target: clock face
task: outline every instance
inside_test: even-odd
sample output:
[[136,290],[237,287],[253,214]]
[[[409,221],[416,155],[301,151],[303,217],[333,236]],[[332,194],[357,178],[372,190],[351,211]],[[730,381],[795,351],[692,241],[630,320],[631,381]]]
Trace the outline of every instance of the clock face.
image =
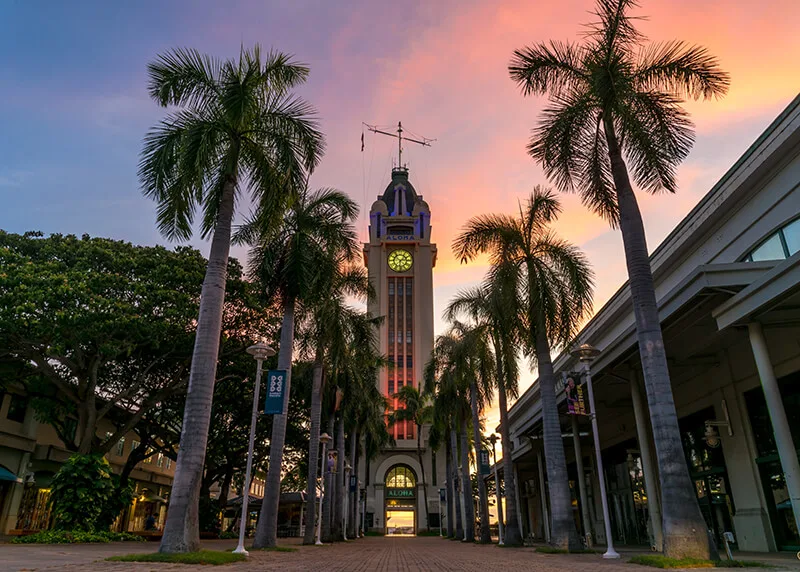
[[388,258],[389,267],[394,271],[399,272],[403,272],[407,271],[412,267],[413,261],[411,253],[406,250],[399,249],[391,252]]

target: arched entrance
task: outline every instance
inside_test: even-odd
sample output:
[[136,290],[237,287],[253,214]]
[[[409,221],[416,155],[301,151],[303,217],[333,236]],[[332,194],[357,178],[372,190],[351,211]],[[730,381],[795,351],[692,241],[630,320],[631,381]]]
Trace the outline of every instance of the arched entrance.
[[412,536],[416,534],[417,527],[416,508],[416,487],[417,479],[413,470],[407,465],[399,464],[392,467],[386,474],[385,487],[385,512],[386,534],[397,536]]

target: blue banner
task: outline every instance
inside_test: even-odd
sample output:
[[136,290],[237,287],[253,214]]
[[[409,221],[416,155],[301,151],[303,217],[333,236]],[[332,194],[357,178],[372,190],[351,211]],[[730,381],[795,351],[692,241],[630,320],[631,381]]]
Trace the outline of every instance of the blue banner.
[[490,474],[490,467],[489,452],[485,449],[480,449],[480,474],[485,476]]
[[266,414],[284,414],[284,396],[287,374],[286,370],[269,370],[267,377],[267,387],[264,412]]

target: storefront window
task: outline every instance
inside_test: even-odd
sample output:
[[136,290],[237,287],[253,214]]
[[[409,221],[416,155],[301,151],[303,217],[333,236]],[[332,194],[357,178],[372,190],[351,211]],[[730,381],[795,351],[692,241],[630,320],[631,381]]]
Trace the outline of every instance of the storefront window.
[[[758,387],[744,394],[758,454],[756,461],[767,501],[767,507],[775,535],[775,541],[780,550],[800,551],[800,534],[797,528],[775,442],[772,425],[762,389]],[[777,380],[793,440],[796,447],[800,442],[800,371]]]

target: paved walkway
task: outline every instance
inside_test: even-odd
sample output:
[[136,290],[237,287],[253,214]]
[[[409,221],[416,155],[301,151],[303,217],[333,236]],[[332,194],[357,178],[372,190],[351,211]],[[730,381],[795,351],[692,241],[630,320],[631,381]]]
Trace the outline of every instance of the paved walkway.
[[[633,572],[653,569],[626,564],[626,555],[619,561],[603,560],[600,555],[551,555],[537,554],[532,548],[510,549],[449,541],[438,537],[392,538],[369,537],[355,541],[319,547],[311,546],[300,546],[295,542],[286,542],[298,548],[296,552],[252,552],[249,561],[221,567],[203,568],[208,572],[215,570],[269,570],[315,572],[379,572],[412,571],[505,572],[522,571]],[[100,545],[53,545],[45,546],[0,544],[0,571],[39,571],[62,570],[74,572],[117,571],[159,572],[179,570],[190,571],[197,566],[175,565],[159,563],[115,563],[103,561],[107,556],[137,552],[151,552],[157,550],[157,543],[113,543]],[[231,549],[236,545],[233,541],[204,541],[204,548],[215,550]],[[770,564],[780,564],[783,569],[800,570],[800,561],[794,562],[787,557]]]

